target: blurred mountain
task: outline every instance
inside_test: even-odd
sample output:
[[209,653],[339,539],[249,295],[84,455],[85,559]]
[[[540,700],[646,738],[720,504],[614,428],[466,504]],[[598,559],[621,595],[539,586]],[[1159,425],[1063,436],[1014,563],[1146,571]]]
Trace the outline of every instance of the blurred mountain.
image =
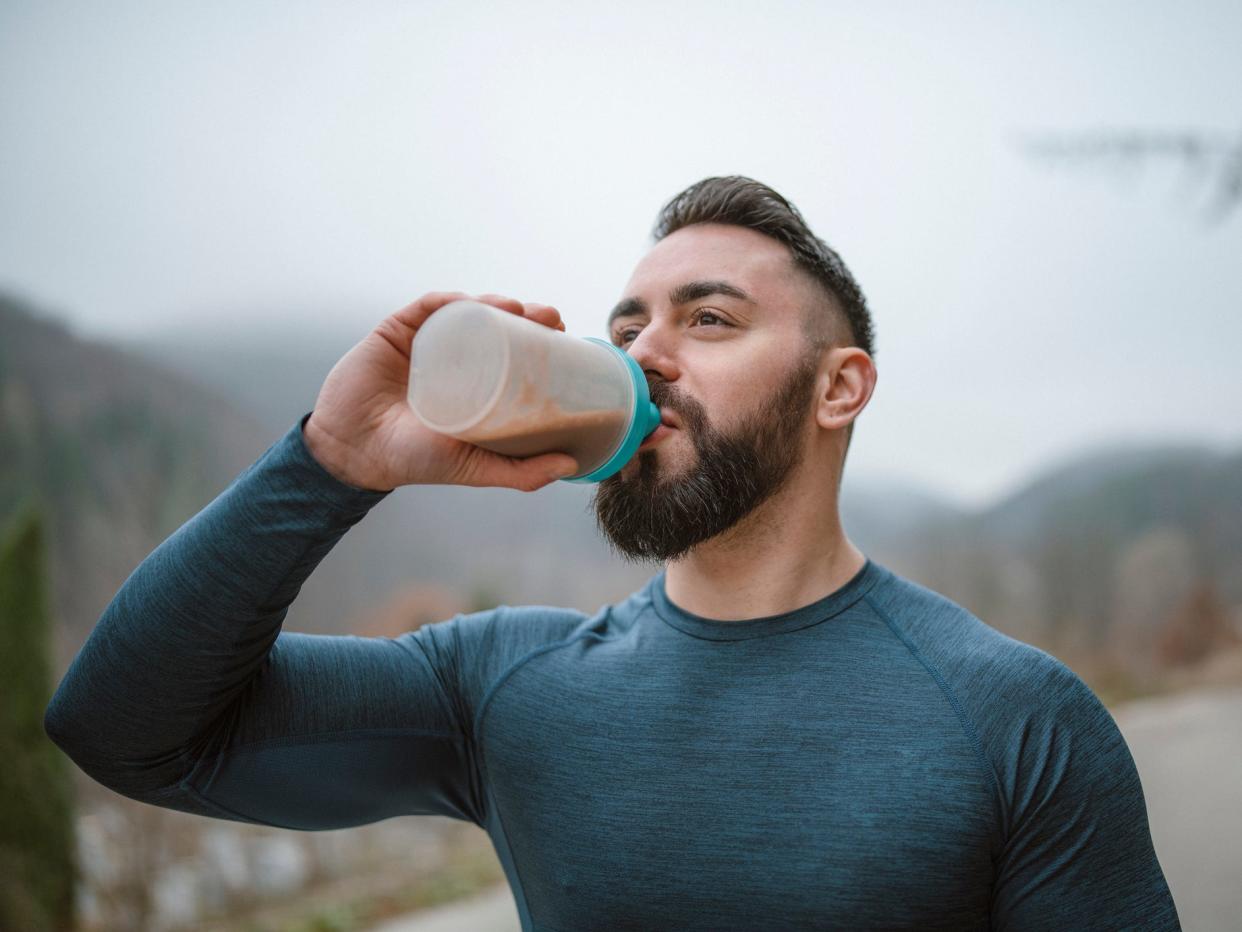
[[978,539],[995,558],[989,562],[981,552],[975,565],[991,567],[992,584],[976,594],[983,613],[999,618],[1023,595],[1032,592],[1040,620],[1014,619],[1017,628],[1052,643],[1087,652],[1104,650],[1148,658],[1162,630],[1198,597],[1233,607],[1242,606],[1242,450],[1227,452],[1183,445],[1128,444],[1098,449],[1067,459],[977,516]]
[[[187,327],[140,339],[116,340],[111,344],[143,357],[206,388],[232,404],[277,436],[313,407],[318,391],[332,367],[365,334],[324,329],[322,325],[295,329],[257,324],[244,334],[212,327]],[[308,315],[311,319],[322,320],[325,315]]]
[[[309,410],[330,367],[364,334],[254,330],[251,334],[190,332],[122,344],[87,341],[14,299],[0,300],[0,515],[31,489],[52,502],[55,589],[69,644],[79,643],[130,571],[166,536],[195,514]],[[1067,459],[986,508],[965,511],[927,489],[846,474],[841,517],[852,539],[873,558],[962,604],[1002,631],[1070,658],[1110,656],[1140,668],[1160,657],[1200,656],[1204,645],[1234,639],[1242,596],[1242,451],[1151,445],[1102,448]],[[532,495],[510,490],[436,486],[400,488],[347,534],[307,582],[286,623],[291,630],[393,634],[429,620],[498,604],[551,604],[592,611],[641,587],[656,568],[623,563],[609,552],[590,514],[591,489],[561,482]]]
[[74,337],[64,325],[11,298],[0,296],[0,514],[9,514],[23,496],[40,498],[46,503],[54,611],[67,629],[58,650],[62,659],[67,644],[77,644],[134,567],[159,541],[212,499],[266,445],[264,429],[213,394],[123,351],[89,344]]
[[1242,450],[1227,453],[1200,446],[1117,445],[1071,456],[988,507],[968,513],[925,506],[919,518],[877,544],[893,568],[964,605],[994,627],[1072,662],[1076,669],[1108,667],[1127,671],[1136,681],[1152,681],[1162,666],[1238,644],[1242,633]]

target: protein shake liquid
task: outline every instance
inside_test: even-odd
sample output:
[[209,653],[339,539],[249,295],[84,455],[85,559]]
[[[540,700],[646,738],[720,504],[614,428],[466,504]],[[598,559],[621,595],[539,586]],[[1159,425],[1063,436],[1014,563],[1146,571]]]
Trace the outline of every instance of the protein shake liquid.
[[408,401],[415,413],[429,428],[502,454],[524,457],[555,451],[566,452],[576,459],[581,471],[566,482],[597,482],[619,471],[632,456],[643,439],[659,425],[659,409],[650,402],[646,379],[636,362],[621,349],[596,338],[578,338],[478,301],[462,300],[445,305],[429,316],[412,341]]

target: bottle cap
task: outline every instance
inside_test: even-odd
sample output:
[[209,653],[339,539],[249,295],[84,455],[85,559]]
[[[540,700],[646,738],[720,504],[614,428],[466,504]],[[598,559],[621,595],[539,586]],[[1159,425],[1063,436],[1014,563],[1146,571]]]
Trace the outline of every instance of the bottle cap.
[[633,456],[644,439],[660,425],[660,412],[658,407],[650,401],[649,389],[645,375],[639,365],[627,352],[607,341],[592,336],[585,339],[606,347],[624,360],[634,386],[635,407],[628,431],[615,452],[604,464],[585,476],[565,478],[560,481],[579,483],[598,482],[620,471]]

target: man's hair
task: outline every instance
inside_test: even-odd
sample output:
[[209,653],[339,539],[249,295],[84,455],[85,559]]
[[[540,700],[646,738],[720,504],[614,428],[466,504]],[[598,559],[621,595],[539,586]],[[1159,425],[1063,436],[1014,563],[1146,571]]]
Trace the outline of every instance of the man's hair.
[[[811,350],[817,352],[831,345],[856,346],[875,357],[873,323],[863,292],[837,252],[813,233],[796,207],[775,190],[751,178],[735,175],[705,178],[673,197],[662,209],[652,233],[656,243],[681,228],[695,224],[716,223],[741,226],[766,235],[784,244],[790,251],[794,266],[806,273],[820,285],[828,298],[821,307],[809,309],[804,324]],[[854,429],[851,421],[847,434],[847,446]]]

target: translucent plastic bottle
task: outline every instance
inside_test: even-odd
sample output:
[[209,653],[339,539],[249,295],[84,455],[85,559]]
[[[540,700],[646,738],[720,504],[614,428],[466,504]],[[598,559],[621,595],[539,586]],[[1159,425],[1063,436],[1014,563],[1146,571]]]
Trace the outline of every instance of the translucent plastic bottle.
[[624,351],[601,339],[576,337],[481,302],[461,300],[443,306],[428,317],[412,341],[408,400],[416,415],[431,429],[506,455],[525,457],[555,451],[568,453],[578,461],[580,472],[564,481],[597,482],[619,471],[633,456],[643,439],[660,425],[659,409],[650,402],[647,380],[638,364]]

